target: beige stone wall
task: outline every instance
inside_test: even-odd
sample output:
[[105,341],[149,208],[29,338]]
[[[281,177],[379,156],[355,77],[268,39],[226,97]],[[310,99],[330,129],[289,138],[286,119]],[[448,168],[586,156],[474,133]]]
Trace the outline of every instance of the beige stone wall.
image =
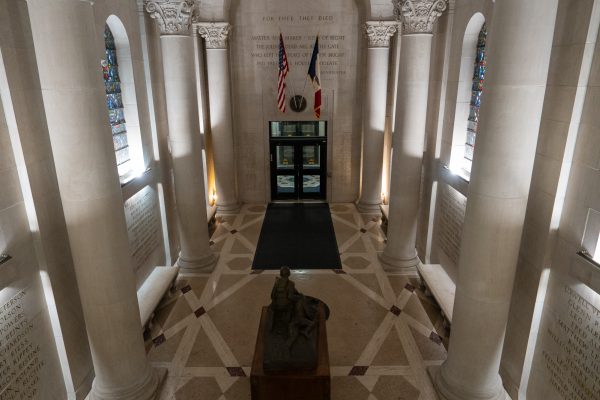
[[[596,37],[588,37],[594,0],[561,0],[559,4],[548,81],[524,228],[519,260],[513,291],[512,304],[507,328],[501,373],[513,394],[522,383],[521,376],[530,361],[526,358],[526,349],[530,351],[538,332],[539,315],[536,315],[536,302],[539,308],[545,287],[539,285],[545,271],[552,266],[553,282],[558,276],[553,272],[567,269],[571,259],[581,241],[584,224],[579,216],[576,220],[573,215],[573,203],[569,198],[578,198],[582,192],[574,186],[579,179],[577,165],[584,161],[576,154],[574,159],[572,148],[575,138],[579,136],[579,147],[586,131],[580,127],[581,107],[587,84],[587,72]],[[542,395],[538,387],[533,392],[533,399]],[[585,103],[591,106],[593,99],[588,96]],[[560,236],[564,237],[572,246],[566,246]],[[533,369],[540,370],[541,365],[537,364]],[[553,288],[561,285],[555,281]],[[569,178],[571,168],[575,169]],[[584,113],[582,123],[587,118]],[[551,296],[558,295],[555,290]]]
[[[449,175],[443,173],[443,167],[449,165],[453,142],[456,110],[459,85],[462,76],[472,76],[473,68],[471,61],[465,66],[463,51],[463,43],[466,28],[474,14],[481,13],[489,27],[493,22],[493,1],[458,0],[449,4],[449,8],[438,21],[434,33],[434,37],[428,106],[426,151],[424,155],[421,203],[417,241],[417,248],[422,260],[429,263],[442,263],[451,277],[456,277],[457,258],[445,253],[440,243],[440,233],[455,229],[443,225],[445,220],[440,220],[441,185],[451,185],[466,197],[468,184],[454,179],[446,179]],[[456,220],[452,222],[462,227],[462,221]]]
[[[531,360],[525,359],[525,377],[530,367],[531,375],[522,381],[529,397],[537,397],[598,398],[600,358],[600,340],[596,337],[600,332],[600,272],[575,254],[582,247],[588,212],[600,209],[598,180],[599,176],[600,121],[597,107],[600,97],[600,53],[597,38],[599,17],[597,5],[593,0],[560,1],[546,100],[527,215],[527,233],[523,240],[520,263],[514,290],[507,340],[504,357],[506,372],[513,376],[521,372],[519,354],[526,345],[528,327]],[[550,360],[562,361],[571,358],[581,371],[568,364],[558,368]],[[589,235],[598,237],[597,229],[590,227]],[[576,349],[583,349],[586,356],[580,359]],[[575,329],[563,329],[562,322]],[[574,376],[584,379],[580,383],[573,380]],[[545,286],[544,279],[549,273],[549,283]],[[583,309],[574,308],[575,304],[581,304]],[[582,338],[586,344],[575,343]],[[558,340],[552,338],[552,334],[558,334]],[[591,374],[585,371],[585,367],[591,368]],[[585,333],[577,333],[577,326]],[[583,318],[573,321],[574,316]]]
[[421,206],[419,212],[419,220],[416,247],[422,261],[430,262],[432,258],[430,243],[433,227],[429,222],[434,216],[433,209],[436,205],[437,184],[434,188],[434,183],[437,179],[437,168],[440,149],[440,142],[444,111],[446,104],[444,100],[447,89],[450,47],[449,45],[452,33],[454,16],[454,8],[452,3],[448,9],[437,21],[433,37],[432,52],[426,130],[426,143],[423,164],[421,187]]
[[[41,346],[45,361],[43,383],[52,382],[52,387],[44,386],[45,398],[65,399],[69,391],[81,399],[88,393],[94,374],[73,266],[48,132],[29,20],[27,3],[1,0],[0,5],[0,47],[7,85],[2,87],[2,100],[11,104],[2,110],[0,132],[3,144],[0,150],[3,202],[0,206],[2,249],[14,256],[9,267],[0,271],[0,304],[14,294],[15,290],[29,287],[36,314],[33,323],[43,342]],[[177,257],[178,247],[174,206],[170,184],[170,164],[167,140],[168,129],[166,118],[159,37],[155,21],[141,15],[135,1],[99,0],[94,5],[96,41],[90,44],[98,56],[98,89],[102,88],[102,73],[99,62],[104,56],[103,26],[109,16],[116,16],[125,27],[130,47],[133,82],[127,83],[135,94],[144,166],[150,170],[142,177],[123,186],[123,203],[114,205],[119,207],[142,191],[150,190],[157,196],[164,192],[172,262]],[[159,221],[159,232],[151,250],[135,268],[139,287],[154,266],[166,264],[161,226]],[[22,148],[19,156],[13,153],[6,126],[11,126]],[[49,294],[56,306],[46,309],[39,277],[50,290]],[[67,376],[64,380],[58,361],[52,334],[57,335],[57,342]],[[4,115],[6,110],[14,116],[8,122]],[[50,326],[50,318],[58,329],[53,332]],[[158,203],[153,205],[153,211],[158,212]],[[17,171],[21,174],[22,190]],[[110,135],[108,123],[106,134]],[[7,284],[11,288],[2,290]]]
[[[313,120],[313,90],[306,77],[316,34],[320,33],[321,78],[323,95],[322,119],[328,122],[328,200],[335,202],[351,202],[357,199],[359,186],[362,97],[365,43],[362,33],[362,25],[365,20],[359,6],[352,0],[312,1],[304,2],[264,0],[251,2],[233,1],[230,12],[233,29],[230,41],[233,84],[234,135],[240,198],[244,202],[266,202],[270,201],[268,122],[274,120]],[[278,66],[278,37],[280,28],[284,35],[290,70],[287,80],[287,101],[296,93],[304,95],[308,101],[308,108],[300,114],[289,110],[284,114],[278,111],[276,105]]]
[[[562,0],[559,4],[550,69],[522,242],[501,366],[501,373],[507,390],[515,399],[520,389],[525,391],[532,362],[534,371],[544,371],[541,350],[534,352],[537,338],[566,311],[552,302],[545,308],[540,326],[547,277],[542,272],[552,267],[552,277],[546,294],[552,299],[569,300],[563,294],[565,285],[574,285],[576,279],[567,277],[576,251],[580,247],[588,208],[600,189],[594,182],[598,166],[598,143],[594,108],[594,76],[600,65],[595,59],[582,115],[581,111],[587,84],[586,64],[589,71],[589,62],[597,37],[590,37],[591,20],[594,0]],[[482,12],[488,25],[493,24],[493,3],[457,0],[453,10],[441,17],[434,36],[432,71],[428,113],[427,148],[425,156],[418,242],[418,249],[427,262],[442,264],[451,276],[456,276],[457,261],[442,246],[442,233],[452,230],[448,223],[457,224],[461,220],[442,218],[442,203],[447,202],[447,190],[442,190],[441,185],[449,184],[464,194],[468,194],[468,184],[443,173],[442,165],[449,165],[453,141],[457,95],[461,73],[461,53],[465,27],[476,12]],[[528,393],[532,399],[556,394],[541,388],[549,386],[547,373],[534,377]],[[446,53],[447,75],[443,74],[444,51]],[[447,46],[441,45],[446,34],[451,36]],[[451,18],[450,27],[444,27],[447,18]],[[533,60],[523,60],[524,69]],[[589,291],[579,291],[590,298]],[[577,137],[577,149],[572,150]],[[430,215],[431,208],[435,209],[435,215]],[[572,160],[573,170],[569,175]]]
[[[8,277],[7,285],[20,289],[32,285],[38,297],[42,295],[39,278],[42,270],[54,297],[55,309],[51,315],[60,326],[60,332],[56,332],[58,344],[64,343],[64,354],[68,363],[73,387],[64,389],[61,370],[56,361],[49,359],[47,370],[52,370],[52,381],[57,391],[48,386],[47,391],[57,398],[65,398],[59,393],[76,390],[80,395],[88,392],[93,373],[77,285],[75,278],[47,128],[26,2],[1,1],[0,6],[0,47],[8,86],[1,89],[5,106],[1,113],[3,142],[0,148],[1,158],[7,162],[0,174],[0,178],[9,180],[0,185],[8,203],[0,206],[4,216],[1,228],[3,235],[2,251],[7,251],[13,255],[17,273],[14,278],[8,270],[0,272],[2,278]],[[21,153],[13,154],[7,131],[7,118],[22,149]],[[54,357],[56,347],[52,341],[46,341],[43,350]],[[21,156],[19,168],[25,188],[21,189],[14,160]],[[39,318],[47,324],[49,315],[46,309],[38,308]],[[41,337],[47,338],[52,332],[48,326]],[[0,296],[7,297],[9,289],[0,290]],[[24,200],[30,202],[26,211]],[[34,225],[30,227],[28,218]]]
[[[60,318],[65,324],[64,331],[65,337],[74,341],[67,348],[70,361],[85,360],[89,355],[85,345],[81,346],[81,328],[75,325],[82,322],[76,287],[71,286],[73,280],[68,273],[73,271],[68,259],[53,259],[59,255],[40,243],[40,238],[51,240],[52,232],[60,237],[64,227],[48,213],[61,210],[56,198],[56,186],[51,159],[37,145],[48,147],[37,77],[25,3],[0,1],[0,142],[0,253],[10,254],[13,259],[0,266],[0,326],[2,333],[0,340],[0,396],[8,398],[23,392],[56,400],[66,398],[67,389],[62,378],[55,337],[51,325],[51,318]],[[60,314],[51,316],[46,303],[42,281],[60,294],[55,301]],[[80,384],[88,370],[83,362],[81,374],[75,377]],[[16,361],[24,359],[32,363],[25,368]],[[27,384],[21,383],[26,376],[38,382]],[[39,224],[39,231],[32,234],[31,223]],[[30,154],[25,160],[22,154],[28,149]],[[61,247],[60,240],[51,242]],[[75,291],[70,293],[60,292],[67,289]],[[27,182],[27,174],[32,183]],[[17,356],[21,351],[24,357]]]
[[[139,121],[139,131],[144,169],[151,169],[147,177],[143,178],[144,183],[140,184],[142,180],[138,179],[128,184],[123,187],[123,200],[125,204],[148,184],[158,200],[159,192],[156,184],[162,184],[164,177],[159,174],[161,165],[155,162],[153,135],[156,134],[157,146],[159,142],[159,119],[152,120],[151,110],[156,115],[156,107],[149,108],[147,85],[151,85],[157,79],[152,79],[146,76],[144,54],[144,41],[148,41],[148,36],[142,38],[142,33],[147,27],[142,30],[140,24],[140,10],[135,1],[105,0],[94,2],[94,14],[96,22],[97,41],[95,45],[98,49],[100,59],[104,58],[104,41],[103,37],[104,25],[110,16],[116,16],[124,26],[129,43],[130,60],[119,60],[120,74],[123,75],[123,69],[122,65],[126,62],[131,64],[133,71],[133,82],[122,83],[122,90],[130,90],[135,92],[135,96],[138,121],[127,120],[128,116],[126,112],[126,124],[129,132],[135,132]],[[165,264],[165,254],[160,223],[157,227],[161,232],[161,238],[141,263],[133,261],[138,288],[151,272],[154,266]],[[159,212],[159,202],[149,205],[150,211]],[[172,212],[174,205],[170,203],[166,209]],[[162,75],[159,76],[158,82],[162,82]],[[148,62],[152,60],[148,51]],[[129,128],[135,123],[136,128]],[[156,128],[151,127],[153,122]],[[132,254],[136,251],[133,247]],[[159,152],[159,163],[161,158]],[[132,141],[130,136],[130,146]]]
[[168,126],[161,51],[160,42],[160,32],[157,23],[148,14],[144,13],[143,22],[144,26],[142,40],[147,48],[148,59],[146,60],[149,73],[146,77],[146,87],[151,89],[152,97],[150,108],[154,115],[149,116],[153,119],[156,132],[158,152],[159,152],[160,179],[163,188],[167,222],[169,245],[171,252],[171,264],[175,263],[179,250],[177,227],[178,222],[175,210],[175,202],[172,178],[172,162],[170,156],[168,140]]

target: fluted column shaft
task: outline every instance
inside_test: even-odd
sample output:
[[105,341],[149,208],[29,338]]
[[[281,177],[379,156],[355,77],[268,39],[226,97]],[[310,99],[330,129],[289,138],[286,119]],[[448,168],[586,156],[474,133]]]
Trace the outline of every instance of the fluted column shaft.
[[[488,400],[505,399],[505,394],[499,374],[499,369],[531,178],[544,99],[558,0],[498,0],[494,8],[494,18],[489,35],[488,67],[480,117],[480,132],[474,157],[461,248],[457,286],[448,356],[435,378],[436,388],[445,398],[453,400]],[[524,68],[523,60],[536,60]]]
[[396,114],[392,146],[393,152],[390,192],[387,240],[387,246],[379,258],[385,269],[390,270],[415,267],[419,262],[416,250],[417,221],[418,217],[421,175],[425,137],[433,24],[447,7],[447,0],[395,0],[395,9],[402,23],[402,40],[397,95]]
[[209,246],[206,204],[206,193],[204,178],[196,85],[196,80],[193,39],[191,35],[191,18],[194,2],[188,0],[179,2],[159,1],[146,1],[146,9],[157,21],[161,30],[161,44],[170,146],[173,167],[174,187],[179,225],[180,254],[177,263],[184,272],[207,272],[213,269],[216,259]]
[[213,158],[215,173],[215,182],[217,198],[217,211],[221,213],[236,213],[240,207],[237,190],[236,167],[233,134],[233,124],[231,90],[231,80],[229,60],[228,37],[232,26],[225,22],[219,23],[196,23],[199,34],[205,39],[209,104]]
[[362,144],[362,154],[361,185],[360,195],[357,206],[360,212],[374,212],[378,213],[381,201],[382,176],[387,94],[390,37],[397,32],[397,22],[378,22],[370,21],[365,24],[365,32],[368,40],[367,61],[367,80],[365,102]]
[[158,374],[151,367],[146,357],[142,336],[135,280],[129,247],[122,196],[105,99],[99,58],[94,45],[98,40],[92,4],[79,0],[27,0],[44,104],[60,192],[94,366],[95,377],[89,399],[102,399],[141,400],[154,398],[159,386]]

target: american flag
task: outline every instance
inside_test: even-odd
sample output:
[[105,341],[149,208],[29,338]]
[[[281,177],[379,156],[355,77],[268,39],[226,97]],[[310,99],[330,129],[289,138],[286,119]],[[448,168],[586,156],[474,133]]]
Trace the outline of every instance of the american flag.
[[282,35],[280,32],[279,49],[279,65],[278,88],[278,107],[280,111],[285,112],[286,110],[286,101],[285,90],[286,86],[285,79],[289,71],[289,68],[285,49]]

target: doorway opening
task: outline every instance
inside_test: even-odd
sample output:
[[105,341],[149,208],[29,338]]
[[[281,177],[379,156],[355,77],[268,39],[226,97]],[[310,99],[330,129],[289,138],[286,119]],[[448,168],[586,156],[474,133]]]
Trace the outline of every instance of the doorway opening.
[[323,121],[273,121],[269,123],[270,145],[271,185],[271,197],[273,201],[280,200],[325,200],[327,183],[326,163],[327,147],[327,123]]

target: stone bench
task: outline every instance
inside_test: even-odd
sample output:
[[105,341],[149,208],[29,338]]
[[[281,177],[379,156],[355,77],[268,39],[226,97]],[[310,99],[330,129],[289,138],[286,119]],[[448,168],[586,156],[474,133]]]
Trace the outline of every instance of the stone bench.
[[150,324],[156,308],[165,294],[173,287],[179,271],[179,267],[170,267],[160,266],[155,268],[142,285],[137,292],[142,328],[151,328]]
[[441,265],[437,264],[419,264],[417,268],[422,281],[426,287],[427,291],[436,301],[440,307],[443,315],[448,324],[451,324],[452,320],[456,286],[452,280]]

